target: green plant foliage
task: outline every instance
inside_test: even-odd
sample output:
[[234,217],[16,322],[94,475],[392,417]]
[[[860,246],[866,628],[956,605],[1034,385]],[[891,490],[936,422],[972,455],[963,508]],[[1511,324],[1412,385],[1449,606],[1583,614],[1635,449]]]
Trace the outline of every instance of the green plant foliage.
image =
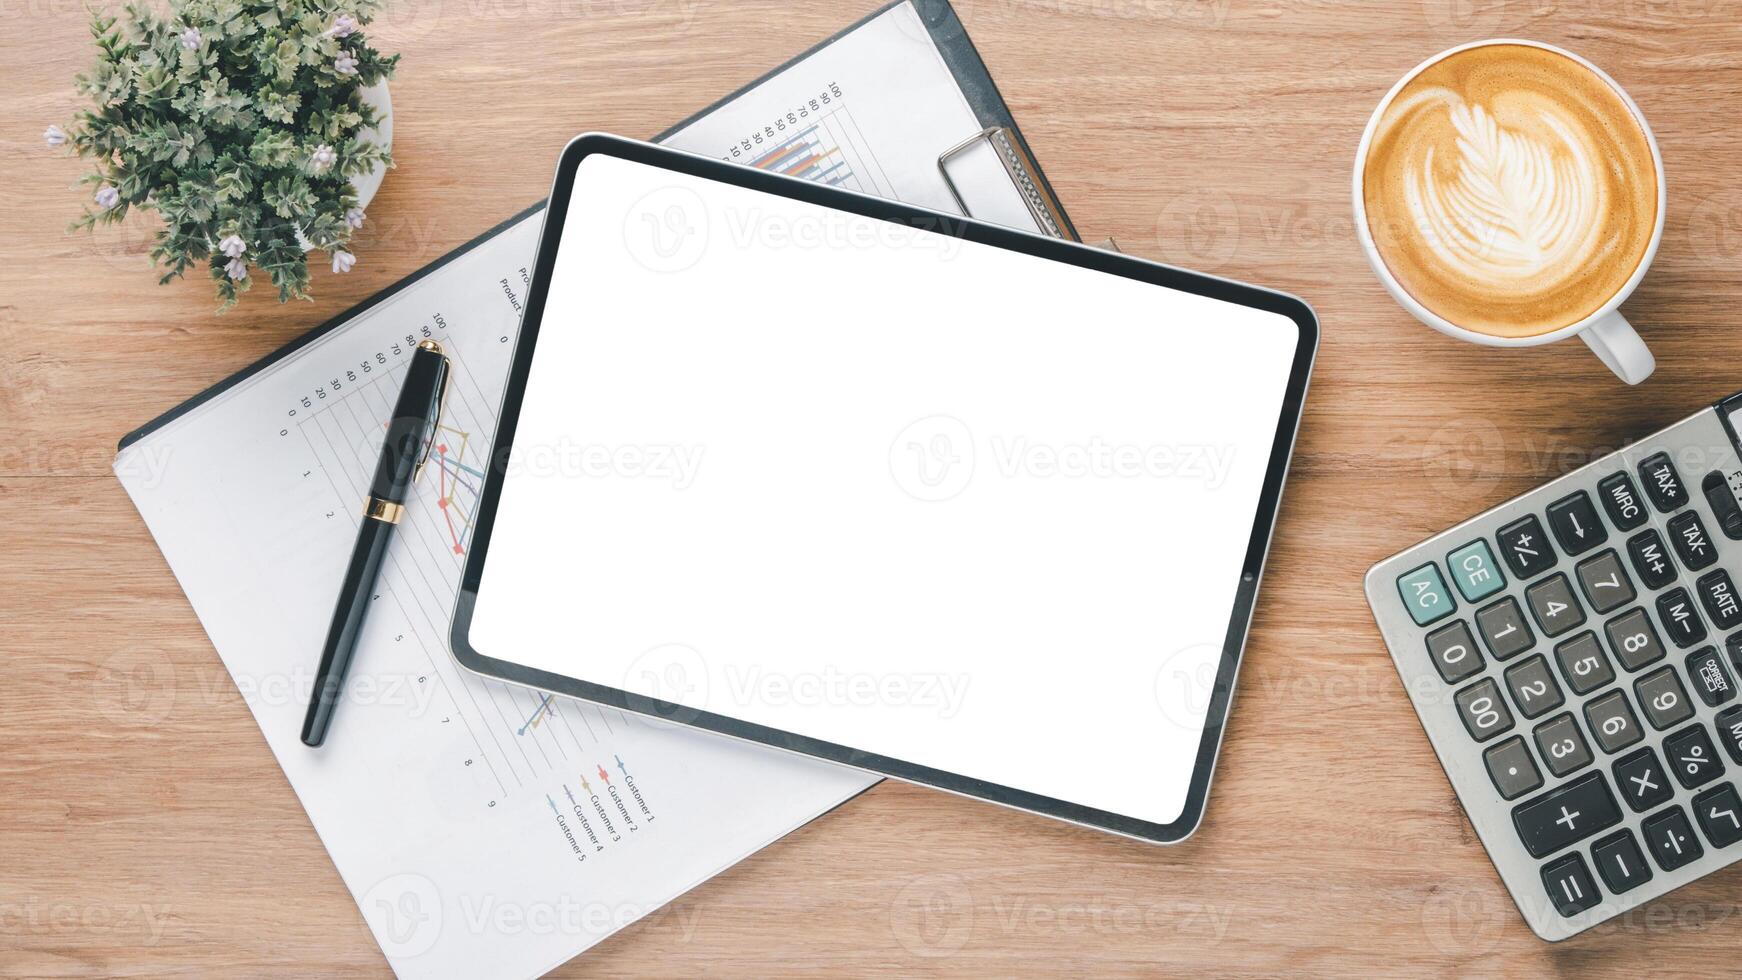
[[308,297],[309,270],[303,239],[332,256],[336,268],[350,267],[350,238],[363,219],[350,179],[393,163],[387,150],[358,138],[361,131],[380,122],[359,93],[392,73],[399,56],[385,57],[367,43],[363,30],[379,9],[379,0],[170,0],[168,14],[131,2],[119,17],[97,12],[90,22],[98,59],[76,82],[91,104],[64,134],[50,128],[50,143],[63,140],[95,167],[80,180],[93,191],[94,201],[72,225],[74,230],[123,221],[133,208],[155,211],[164,222],[150,253],[165,283],[198,266],[207,268],[226,309],[263,274],[277,290],[280,302]]

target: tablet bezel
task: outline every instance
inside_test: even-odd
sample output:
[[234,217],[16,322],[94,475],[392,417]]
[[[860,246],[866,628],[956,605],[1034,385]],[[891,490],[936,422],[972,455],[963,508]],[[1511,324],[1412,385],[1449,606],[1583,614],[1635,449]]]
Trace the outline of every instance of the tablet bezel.
[[[1116,252],[1022,232],[606,134],[590,133],[576,137],[562,151],[545,215],[520,331],[516,340],[470,546],[464,566],[451,629],[452,651],[460,665],[481,675],[591,701],[1150,842],[1173,843],[1187,838],[1201,822],[1320,336],[1315,315],[1304,302],[1291,295],[1137,259]],[[1184,807],[1175,821],[1158,823],[1025,791],[970,776],[911,763],[483,655],[470,645],[469,629],[487,557],[493,523],[537,339],[549,282],[579,163],[592,154],[602,154],[675,172],[934,232],[1286,316],[1296,324],[1299,335],[1256,512]]]

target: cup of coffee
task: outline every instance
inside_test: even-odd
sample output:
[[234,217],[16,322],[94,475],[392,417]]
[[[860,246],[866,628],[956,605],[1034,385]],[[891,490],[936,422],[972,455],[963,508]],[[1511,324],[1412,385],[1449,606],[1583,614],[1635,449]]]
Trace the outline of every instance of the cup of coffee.
[[1376,107],[1360,142],[1353,175],[1353,202],[1361,241],[1377,276],[1397,301],[1421,321],[1451,336],[1491,346],[1518,347],[1550,343],[1577,334],[1627,384],[1638,384],[1655,366],[1654,357],[1618,308],[1640,283],[1658,248],[1664,225],[1665,178],[1655,139],[1636,104],[1607,74],[1577,55],[1539,42],[1506,39],[1467,43],[1429,58],[1399,81]]

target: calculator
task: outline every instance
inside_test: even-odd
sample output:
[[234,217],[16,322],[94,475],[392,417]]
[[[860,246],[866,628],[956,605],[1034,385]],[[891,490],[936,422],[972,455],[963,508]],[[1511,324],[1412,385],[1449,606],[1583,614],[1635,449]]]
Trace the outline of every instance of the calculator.
[[1742,466],[1741,393],[1374,564],[1364,580],[1368,601],[1421,723],[1474,828],[1526,922],[1544,940],[1561,940],[1742,859],[1742,707],[1736,685],[1742,674]]

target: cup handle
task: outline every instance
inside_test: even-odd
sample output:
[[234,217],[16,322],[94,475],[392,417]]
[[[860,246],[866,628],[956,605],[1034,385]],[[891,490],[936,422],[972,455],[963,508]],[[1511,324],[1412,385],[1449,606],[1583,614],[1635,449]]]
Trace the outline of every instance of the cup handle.
[[1651,375],[1655,367],[1655,359],[1637,332],[1619,311],[1611,311],[1578,334],[1591,349],[1621,380],[1630,385],[1636,385]]

